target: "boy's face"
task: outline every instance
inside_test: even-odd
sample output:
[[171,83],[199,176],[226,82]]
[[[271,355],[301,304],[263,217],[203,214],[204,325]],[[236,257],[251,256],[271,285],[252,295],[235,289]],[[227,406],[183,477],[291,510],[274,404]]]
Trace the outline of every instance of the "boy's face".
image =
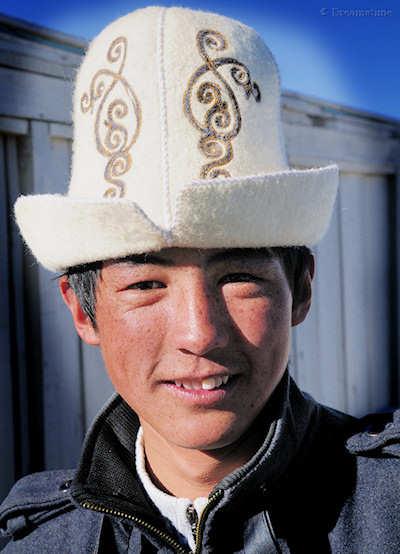
[[254,250],[203,250],[174,248],[164,250],[129,263],[106,263],[98,280],[96,311],[97,329],[91,342],[100,346],[108,373],[115,388],[138,415],[143,427],[172,445],[193,449],[210,450],[229,445],[238,440],[258,415],[283,375],[288,362],[291,335],[292,317],[292,296],[281,261]]

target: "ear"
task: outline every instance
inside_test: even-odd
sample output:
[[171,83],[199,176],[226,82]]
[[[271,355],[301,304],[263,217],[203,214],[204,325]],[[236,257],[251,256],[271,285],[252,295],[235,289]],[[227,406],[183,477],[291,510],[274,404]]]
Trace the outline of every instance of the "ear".
[[76,295],[70,286],[66,275],[59,278],[59,290],[64,301],[71,313],[77,333],[84,342],[90,345],[99,345],[99,340],[98,335],[94,326],[88,315],[84,312]]
[[306,266],[296,280],[293,295],[292,318],[292,326],[295,326],[303,322],[307,315],[311,306],[312,296],[312,281],[314,277],[315,269],[315,263],[314,256],[310,253]]

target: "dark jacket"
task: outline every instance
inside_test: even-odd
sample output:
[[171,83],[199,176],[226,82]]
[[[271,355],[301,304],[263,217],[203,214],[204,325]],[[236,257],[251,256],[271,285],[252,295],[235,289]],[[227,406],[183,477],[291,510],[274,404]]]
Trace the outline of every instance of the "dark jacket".
[[[197,530],[197,552],[220,554],[300,553],[305,554],[398,554],[400,550],[400,415],[397,411],[391,420],[376,431],[361,431],[366,423],[322,406],[300,392],[292,380],[286,375],[255,424],[265,427],[265,439],[260,449],[248,463],[223,479],[212,493]],[[87,436],[78,470],[51,471],[30,475],[18,481],[0,508],[0,529],[13,537],[4,549],[6,553],[72,554],[87,553],[153,553],[190,552],[179,533],[163,518],[145,492],[135,472],[134,448],[138,424],[137,416],[119,396],[114,396],[97,418]]]

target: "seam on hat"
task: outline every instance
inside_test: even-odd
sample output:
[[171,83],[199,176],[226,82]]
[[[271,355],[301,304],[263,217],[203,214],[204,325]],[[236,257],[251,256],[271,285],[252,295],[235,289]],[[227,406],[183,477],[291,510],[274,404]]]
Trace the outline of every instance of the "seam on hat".
[[166,95],[165,69],[164,66],[164,44],[166,8],[162,8],[159,15],[157,41],[158,65],[158,71],[160,98],[160,116],[161,138],[161,158],[162,186],[164,194],[164,218],[166,229],[171,229],[171,203],[170,198],[169,175],[168,142],[168,125],[167,118]]

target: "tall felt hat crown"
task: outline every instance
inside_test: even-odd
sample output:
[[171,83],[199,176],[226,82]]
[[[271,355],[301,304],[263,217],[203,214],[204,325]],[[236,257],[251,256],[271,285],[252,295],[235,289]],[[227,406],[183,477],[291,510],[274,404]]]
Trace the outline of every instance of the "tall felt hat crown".
[[51,270],[59,271],[75,265],[172,247],[219,248],[312,245],[320,239],[328,225],[337,189],[338,171],[336,166],[298,170],[288,168],[283,139],[280,111],[280,86],[278,70],[273,56],[255,31],[237,21],[219,15],[182,8],[147,7],[133,12],[111,23],[91,44],[77,76],[74,98],[74,138],[71,182],[67,195],[20,196],[15,205],[16,218],[24,239],[40,263]]

